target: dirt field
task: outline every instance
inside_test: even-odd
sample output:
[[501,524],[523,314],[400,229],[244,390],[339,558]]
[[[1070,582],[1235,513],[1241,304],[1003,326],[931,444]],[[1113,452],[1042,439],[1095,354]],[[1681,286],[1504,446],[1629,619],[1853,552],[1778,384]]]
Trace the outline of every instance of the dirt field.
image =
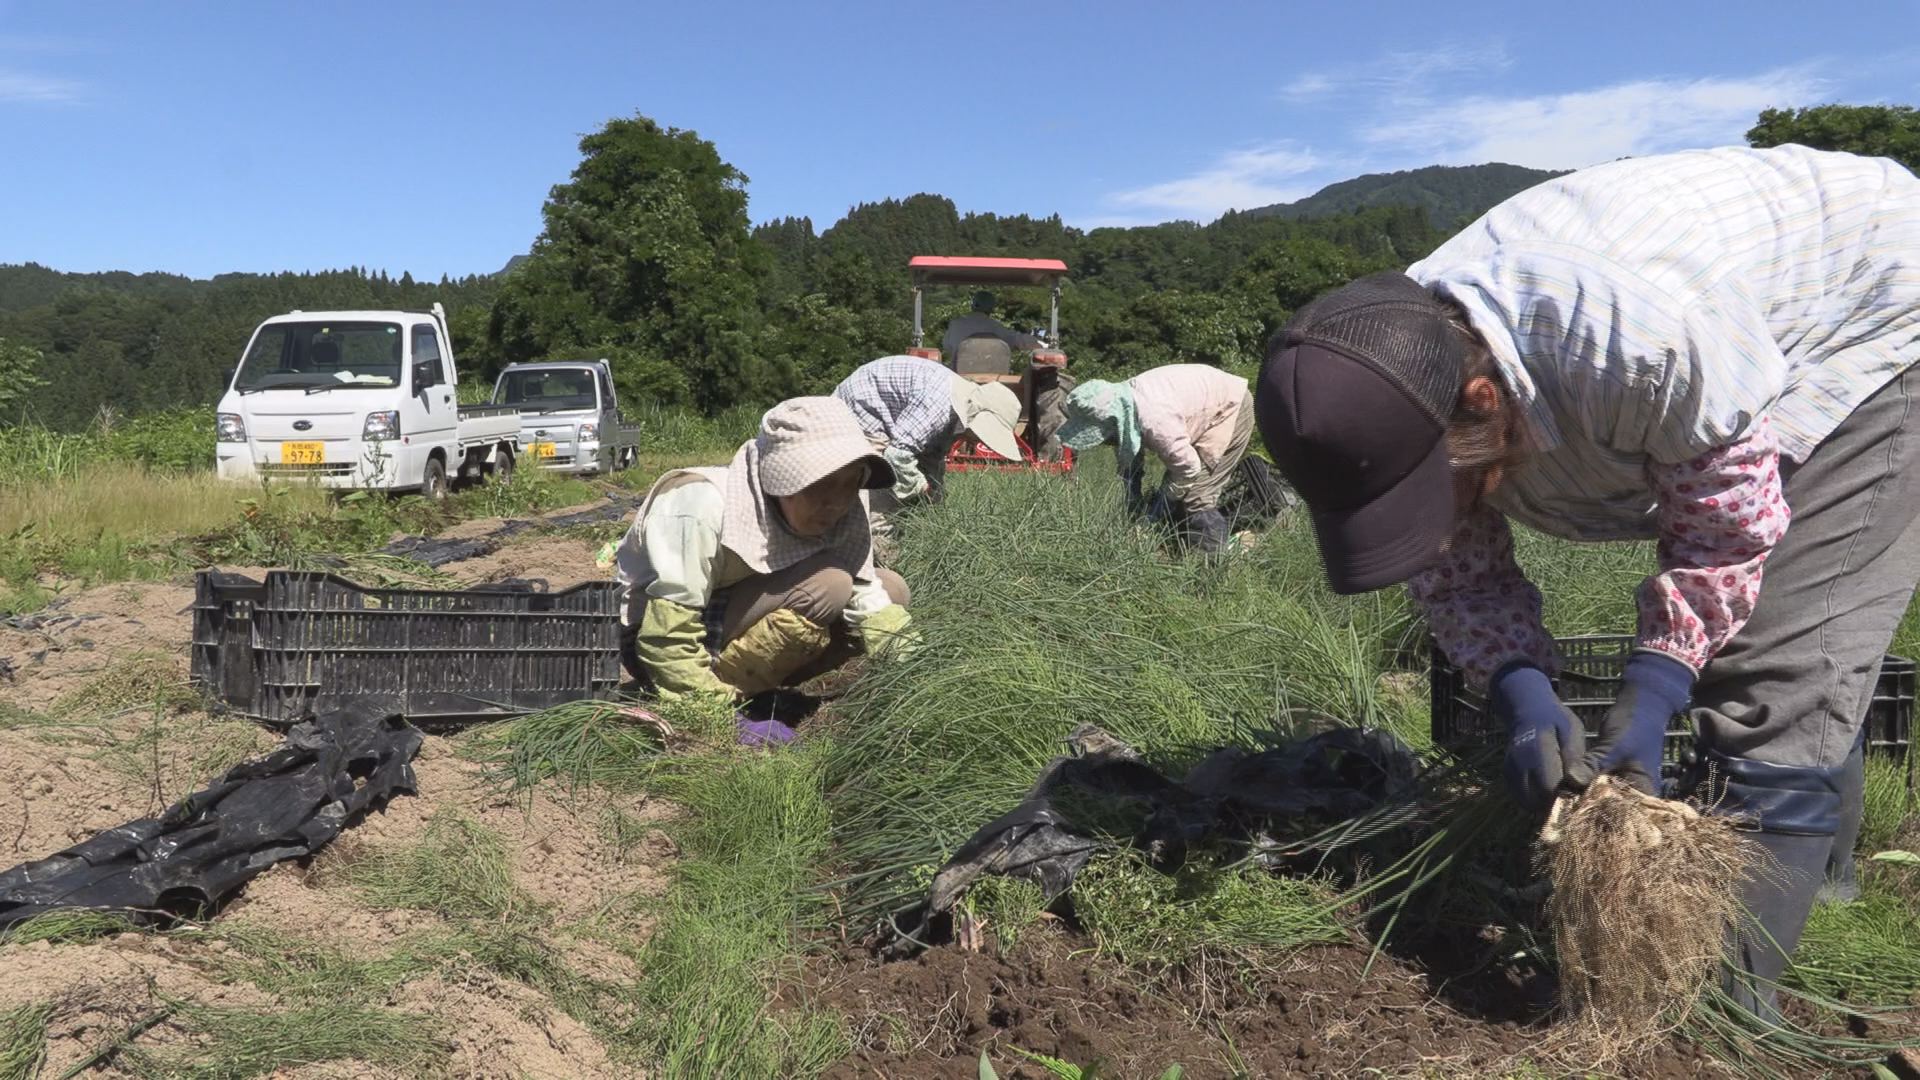
[[[368,962],[395,955],[452,927],[435,911],[372,904],[341,870],[353,863],[415,849],[434,821],[452,815],[498,836],[508,856],[509,894],[536,906],[542,944],[565,970],[585,979],[619,982],[633,978],[632,948],[646,937],[646,900],[661,891],[672,845],[653,827],[670,809],[643,799],[511,799],[459,754],[459,737],[429,736],[417,761],[418,795],[401,797],[349,830],[310,864],[280,863],[253,881],[199,933],[119,934],[85,942],[0,944],[0,1008],[50,1004],[45,1075],[54,1077],[154,1015],[205,1006],[269,1013],[289,1005],[286,998],[234,974],[235,947],[221,937],[257,930]],[[111,585],[64,597],[38,619],[0,630],[0,867],[47,856],[107,827],[157,813],[231,764],[277,745],[279,738],[242,719],[209,715],[186,690],[193,590],[190,581]],[[420,1020],[440,1043],[435,1069],[463,1077],[590,1077],[635,1074],[614,1064],[601,1042],[542,989],[478,964],[450,963],[392,986],[377,1007]],[[464,582],[543,577],[556,589],[602,576],[588,540],[532,534],[489,555],[448,569]],[[192,1046],[204,1033],[166,1018],[132,1041],[144,1053]],[[275,1075],[330,1076],[369,1075],[362,1063],[334,1061]],[[92,1075],[127,1075],[116,1060]]]

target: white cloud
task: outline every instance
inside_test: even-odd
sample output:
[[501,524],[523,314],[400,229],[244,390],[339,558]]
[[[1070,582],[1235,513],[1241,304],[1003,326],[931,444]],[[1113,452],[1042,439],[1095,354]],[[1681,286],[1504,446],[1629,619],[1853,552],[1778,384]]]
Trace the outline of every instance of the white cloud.
[[1297,102],[1322,98],[1332,93],[1340,84],[1333,77],[1323,73],[1307,73],[1296,78],[1281,89],[1282,97]]
[[1422,99],[1444,75],[1482,75],[1503,70],[1513,63],[1503,44],[1497,42],[1445,43],[1424,50],[1391,52],[1336,74],[1323,71],[1302,73],[1280,89],[1280,97],[1290,102],[1326,101],[1335,98],[1367,98],[1366,104]]
[[1153,220],[1164,220],[1166,216],[1210,221],[1229,209],[1248,209],[1296,199],[1317,189],[1318,185],[1304,184],[1296,178],[1323,167],[1326,163],[1309,149],[1284,143],[1230,152],[1211,165],[1185,177],[1114,194],[1107,201],[1114,206],[1162,215]]
[[75,80],[46,76],[24,71],[0,69],[0,103],[62,104],[76,102],[84,96],[84,86]]
[[1643,155],[1685,148],[1739,143],[1759,112],[1766,107],[1809,103],[1820,95],[1826,84],[1808,68],[1787,68],[1744,78],[1646,79],[1568,93],[1518,97],[1478,96],[1427,105],[1411,113],[1375,123],[1361,133],[1365,143],[1393,149],[1425,163],[1468,164],[1497,161],[1542,168],[1575,168],[1630,155]]

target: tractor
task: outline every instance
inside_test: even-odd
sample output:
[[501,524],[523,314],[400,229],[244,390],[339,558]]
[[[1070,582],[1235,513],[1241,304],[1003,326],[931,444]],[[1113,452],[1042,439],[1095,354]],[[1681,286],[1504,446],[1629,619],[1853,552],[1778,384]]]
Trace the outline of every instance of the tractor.
[[[1068,359],[1058,346],[1060,285],[1069,273],[1065,262],[1055,259],[924,256],[913,256],[908,263],[913,291],[913,338],[907,354],[950,366],[957,374],[980,383],[999,382],[1009,386],[1021,401],[1021,418],[1015,432],[1024,460],[1015,462],[1000,457],[967,435],[958,440],[948,455],[949,471],[1035,469],[1058,473],[1072,470],[1074,454],[1055,439],[1061,401],[1073,382],[1063,373]],[[938,346],[926,346],[923,325],[924,289],[930,286],[1022,286],[1049,288],[1052,310],[1048,328],[1025,335],[1035,341],[1024,371],[1015,372],[1014,348],[1000,336],[989,333],[967,337],[946,357]]]

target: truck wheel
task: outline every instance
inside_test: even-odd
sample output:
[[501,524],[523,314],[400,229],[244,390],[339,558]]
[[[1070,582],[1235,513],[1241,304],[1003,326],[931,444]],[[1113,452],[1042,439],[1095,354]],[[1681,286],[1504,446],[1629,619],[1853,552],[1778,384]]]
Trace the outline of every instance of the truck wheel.
[[423,472],[423,479],[420,492],[425,499],[438,501],[445,498],[448,493],[448,477],[444,461],[438,457],[428,459]]
[[496,452],[494,464],[490,467],[491,471],[491,478],[494,483],[504,485],[511,481],[515,464],[512,452],[503,447]]
[[631,447],[622,449],[616,469],[622,471],[632,468],[637,462],[637,450]]

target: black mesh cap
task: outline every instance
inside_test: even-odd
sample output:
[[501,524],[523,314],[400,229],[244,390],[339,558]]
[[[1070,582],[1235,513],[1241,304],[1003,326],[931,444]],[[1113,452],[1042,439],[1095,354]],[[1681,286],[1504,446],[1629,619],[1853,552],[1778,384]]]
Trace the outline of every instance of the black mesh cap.
[[1459,391],[1464,348],[1447,321],[1445,308],[1424,287],[1398,271],[1371,275],[1317,298],[1296,314],[1272,341],[1255,390],[1256,415],[1265,445],[1283,475],[1308,503],[1328,578],[1337,593],[1361,592],[1403,581],[1432,562],[1453,526],[1455,500],[1444,432]]

